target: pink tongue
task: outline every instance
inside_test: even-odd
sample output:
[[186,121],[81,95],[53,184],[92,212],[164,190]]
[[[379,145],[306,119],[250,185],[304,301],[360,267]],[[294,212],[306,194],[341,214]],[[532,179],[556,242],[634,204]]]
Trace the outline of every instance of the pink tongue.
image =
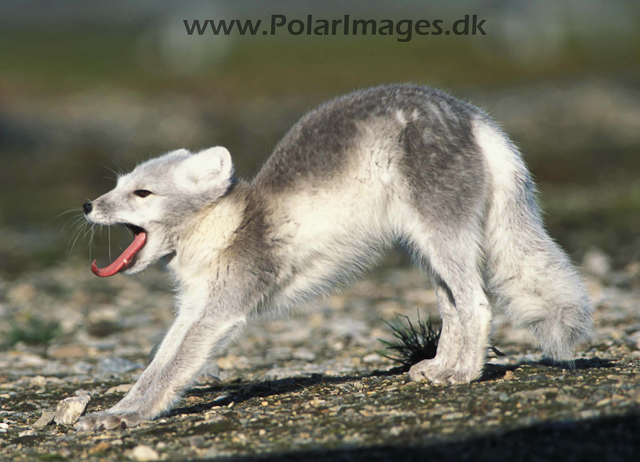
[[144,245],[146,240],[146,232],[141,232],[136,234],[134,240],[117,259],[105,268],[101,269],[96,266],[96,260],[91,264],[91,269],[94,274],[100,277],[108,277],[117,273],[130,263],[131,260]]

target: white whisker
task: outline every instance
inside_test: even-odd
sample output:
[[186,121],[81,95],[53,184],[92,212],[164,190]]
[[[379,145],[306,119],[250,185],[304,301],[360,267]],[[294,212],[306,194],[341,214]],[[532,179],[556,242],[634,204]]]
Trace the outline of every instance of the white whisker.
[[71,239],[73,239],[73,242],[68,252],[67,258],[69,258],[73,250],[78,239],[82,233],[82,231],[86,228],[87,222],[84,222],[79,224],[76,230],[72,235]]

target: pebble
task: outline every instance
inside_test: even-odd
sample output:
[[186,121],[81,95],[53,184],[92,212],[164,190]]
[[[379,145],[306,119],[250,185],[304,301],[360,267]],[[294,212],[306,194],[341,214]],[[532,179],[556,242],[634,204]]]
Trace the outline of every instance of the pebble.
[[56,409],[54,419],[57,424],[68,426],[73,425],[80,417],[91,399],[91,397],[87,392],[78,394],[78,396],[66,398],[59,402]]
[[33,286],[29,284],[24,283],[15,286],[7,293],[7,297],[10,302],[18,304],[25,303],[32,300],[36,296],[37,292]]
[[584,270],[596,276],[602,277],[611,271],[611,258],[598,248],[592,248],[586,252],[583,261],[583,266]]
[[599,411],[591,409],[580,412],[580,417],[584,419],[593,419],[599,416],[600,415]]
[[197,435],[199,436],[194,436],[189,438],[190,447],[191,446],[200,449],[205,447],[206,445],[206,441],[204,437]]
[[122,384],[117,386],[109,388],[105,393],[106,394],[115,394],[126,393],[135,385],[133,384]]
[[139,445],[132,449],[129,454],[129,458],[138,461],[154,461],[159,459],[159,454],[154,449],[149,446],[145,445]]
[[55,414],[55,412],[51,411],[44,411],[40,417],[32,426],[33,428],[38,430],[42,429],[47,426],[47,425],[53,421]]
[[222,357],[217,358],[217,365],[222,369],[230,370],[235,369],[246,369],[250,367],[249,363],[248,358],[242,356],[238,356],[230,354]]
[[46,380],[46,386],[50,388],[54,388],[59,387],[65,384],[65,381],[57,377],[47,377]]
[[381,361],[381,356],[375,353],[371,353],[363,357],[362,360],[365,363],[377,363]]
[[466,415],[461,412],[453,412],[443,415],[442,414],[441,420],[445,421],[461,419]]
[[201,453],[202,460],[207,460],[217,458],[219,455],[219,451],[215,448],[209,448],[205,450],[204,450],[202,454]]
[[107,442],[103,441],[89,449],[88,454],[89,452],[90,455],[98,453],[105,452],[112,446]]
[[101,358],[98,363],[98,367],[101,372],[116,373],[124,373],[132,371],[138,369],[144,368],[145,367],[141,364],[121,358],[115,357],[109,357],[105,358]]
[[82,358],[87,356],[86,350],[83,346],[77,345],[64,345],[60,346],[51,346],[47,351],[47,356],[54,359]]
[[0,433],[4,433],[8,430],[9,426],[7,423],[2,422],[1,424],[0,422]]
[[310,399],[309,403],[311,406],[316,407],[322,406],[326,404],[326,401],[322,399],[315,398],[311,400]]
[[72,371],[76,374],[85,374],[92,371],[94,368],[94,366],[84,361],[77,361],[73,364],[72,369]]
[[40,375],[33,377],[29,380],[29,387],[32,388],[44,388],[47,382],[46,378]]
[[293,358],[302,360],[307,361],[311,361],[315,360],[316,356],[314,353],[306,348],[296,348],[292,353]]
[[355,390],[360,391],[364,388],[364,384],[360,381],[355,381],[357,382],[353,382],[351,385]]

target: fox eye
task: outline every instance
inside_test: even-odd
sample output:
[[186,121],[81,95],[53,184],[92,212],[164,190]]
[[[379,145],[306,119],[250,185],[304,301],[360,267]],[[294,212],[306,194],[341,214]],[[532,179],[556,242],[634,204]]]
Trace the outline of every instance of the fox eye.
[[139,197],[144,198],[154,193],[150,192],[152,191],[144,190],[136,190],[132,193],[135,195]]

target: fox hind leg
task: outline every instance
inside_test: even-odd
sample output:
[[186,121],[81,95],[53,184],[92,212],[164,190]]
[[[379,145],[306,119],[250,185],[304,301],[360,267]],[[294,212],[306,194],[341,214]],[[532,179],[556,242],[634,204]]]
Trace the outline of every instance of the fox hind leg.
[[435,384],[454,383],[467,383],[478,378],[481,374],[485,359],[490,327],[491,313],[488,301],[484,293],[479,267],[481,262],[481,250],[475,229],[442,234],[441,238],[415,236],[413,240],[415,254],[422,267],[430,272],[436,294],[443,326],[436,357],[414,365],[409,372],[410,379],[414,381],[428,380]]
[[448,371],[452,370],[457,362],[460,350],[461,326],[460,318],[452,301],[449,287],[438,277],[432,274],[431,281],[437,296],[439,311],[442,321],[442,328],[438,344],[436,358],[424,360],[412,367],[409,372],[409,376],[412,381],[420,381],[427,380],[433,383],[440,384],[447,383],[448,375]]

